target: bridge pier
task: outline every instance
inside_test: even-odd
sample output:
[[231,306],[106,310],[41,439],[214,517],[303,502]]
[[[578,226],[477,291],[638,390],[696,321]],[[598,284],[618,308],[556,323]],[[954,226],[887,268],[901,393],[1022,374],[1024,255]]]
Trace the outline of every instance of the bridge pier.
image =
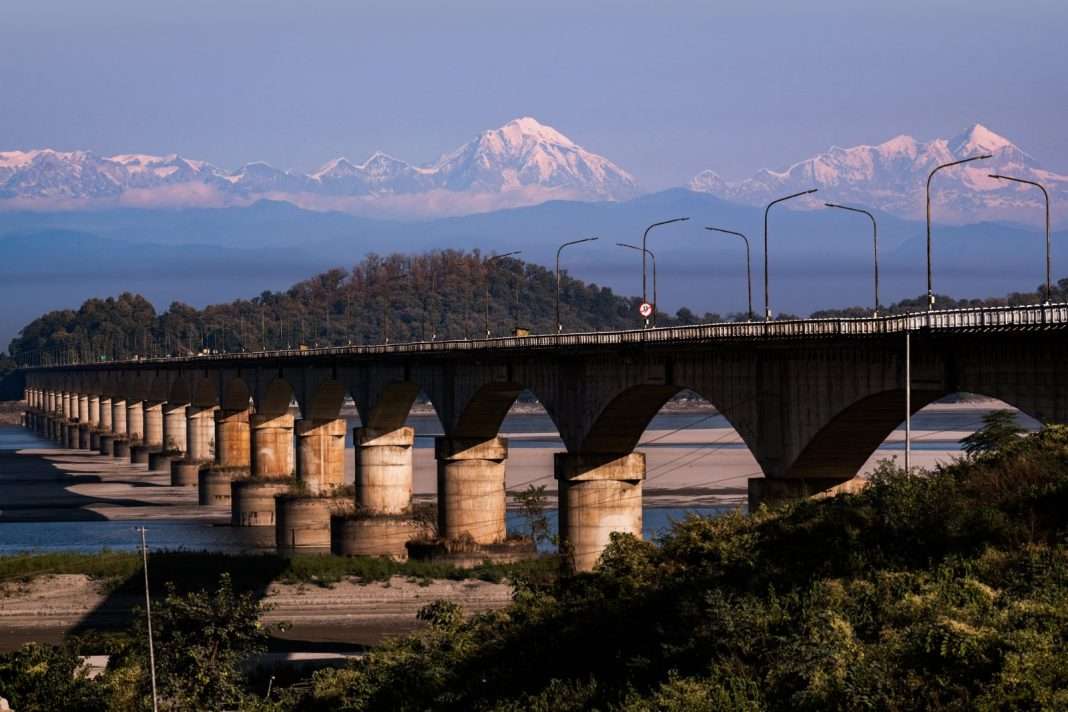
[[841,487],[846,483],[857,482],[856,478],[749,478],[748,483],[748,512],[754,512],[763,504],[773,507],[781,504],[806,498]]
[[344,484],[344,444],[346,427],[344,419],[303,419],[296,422],[299,477],[311,494],[320,495],[329,494]]
[[289,491],[293,470],[291,452],[293,448],[293,416],[287,413],[274,415],[258,413],[250,417],[250,477],[233,480],[231,490],[231,513],[233,525],[251,527],[276,526],[276,497]]
[[141,401],[131,400],[126,401],[126,432],[131,449],[135,445],[139,445],[143,439],[144,420],[143,413],[143,405]]
[[185,460],[189,463],[208,463],[214,461],[215,439],[215,413],[218,406],[210,406],[206,407],[191,405],[186,409],[186,449]]
[[177,453],[176,457],[183,457],[187,449],[187,412],[188,404],[165,402],[162,407],[162,434],[163,448],[165,452]]
[[250,468],[250,424],[249,419],[250,413],[248,408],[238,410],[220,409],[214,412],[215,426],[215,464],[221,467],[232,468]]
[[171,462],[171,486],[198,486],[201,471],[214,461],[214,439],[215,423],[214,416],[217,406],[203,406],[188,405],[183,412],[185,420],[185,446],[183,459]]
[[593,569],[613,532],[627,533],[642,538],[642,485],[646,472],[645,453],[633,452],[625,455],[555,453],[554,458],[554,475],[558,482],[559,520],[560,539],[567,544],[576,571],[589,571]]
[[406,543],[423,532],[418,523],[411,519],[412,471],[414,429],[406,426],[394,429],[356,428],[353,432],[355,456],[355,496],[356,512],[354,517],[338,517],[333,520],[333,548],[336,553],[347,555],[386,555],[398,559],[407,558]]
[[199,504],[209,506],[232,506],[233,480],[243,477],[247,478],[250,465],[250,411],[248,407],[241,409],[219,409],[214,412],[215,448],[214,453],[214,466],[198,471],[198,490]]
[[271,415],[262,413],[258,413],[251,416],[251,477],[269,480],[288,479],[294,476],[293,448],[294,417],[288,413]]
[[113,452],[114,433],[113,426],[113,419],[112,400],[110,396],[101,396],[99,400],[99,414],[100,418],[99,427],[100,431],[98,439],[98,446],[97,450],[101,455],[111,456]]
[[114,435],[112,443],[112,456],[117,459],[128,457],[128,448],[129,438],[127,425],[128,419],[128,410],[125,398],[119,397],[112,397],[112,431]]
[[487,439],[439,437],[435,439],[435,454],[437,461],[437,478],[439,535],[447,541],[469,539],[478,544],[493,544],[503,542],[506,536],[505,512],[506,508],[505,477],[508,448],[508,440],[499,436]]

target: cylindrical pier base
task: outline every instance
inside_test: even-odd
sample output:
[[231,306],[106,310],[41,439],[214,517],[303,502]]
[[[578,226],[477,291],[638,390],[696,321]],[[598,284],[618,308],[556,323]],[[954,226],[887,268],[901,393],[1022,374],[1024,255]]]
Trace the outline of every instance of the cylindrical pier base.
[[771,507],[806,498],[826,492],[833,493],[851,488],[846,483],[863,483],[863,480],[834,478],[749,478],[748,483],[748,506],[750,512],[755,512],[763,503]]
[[93,430],[89,432],[89,449],[95,452],[99,452],[100,446],[100,437],[101,435],[99,431]]
[[186,460],[171,460],[171,486],[182,487],[198,487],[200,472],[208,467],[205,463],[194,462],[190,462]]
[[89,450],[91,447],[91,427],[86,423],[81,423],[78,427],[78,449]]
[[559,484],[559,525],[561,541],[566,542],[577,571],[592,570],[613,532],[630,533],[640,538],[642,534],[642,481],[645,477],[645,453],[617,455],[555,453],[554,461],[555,476]]
[[231,520],[233,526],[250,527],[259,527],[276,526],[276,497],[286,493],[289,489],[290,483],[286,481],[267,481],[252,479],[234,479],[231,484]]
[[198,503],[202,506],[230,507],[231,503],[231,482],[238,477],[247,477],[247,471],[233,470],[219,470],[212,468],[200,470],[198,484]]
[[501,543],[506,537],[505,512],[506,508],[505,473],[508,446],[506,438],[497,437],[486,440],[440,437],[435,439],[435,453],[437,461],[438,513],[439,535],[447,540],[469,540],[479,544]]
[[165,452],[150,452],[148,455],[148,469],[151,471],[169,471],[171,462],[174,458],[174,456]]
[[143,464],[147,466],[149,462],[149,456],[152,450],[150,446],[143,444],[139,444],[130,446],[130,460],[131,464]]
[[114,435],[107,433],[101,433],[99,437],[99,446],[98,450],[102,456],[112,456],[115,439]]
[[325,497],[311,497],[283,495],[276,498],[276,547],[280,553],[329,553],[331,549],[331,521],[333,500]]
[[79,449],[80,443],[79,427],[77,423],[68,423],[66,427],[66,445],[68,449]]
[[397,560],[405,560],[409,557],[406,545],[411,540],[427,538],[432,534],[425,525],[405,516],[373,516],[369,517],[336,515],[331,522],[332,552],[339,555],[354,556],[388,556]]
[[130,442],[126,439],[116,437],[113,441],[112,450],[112,454],[113,458],[123,460],[128,460],[130,456]]

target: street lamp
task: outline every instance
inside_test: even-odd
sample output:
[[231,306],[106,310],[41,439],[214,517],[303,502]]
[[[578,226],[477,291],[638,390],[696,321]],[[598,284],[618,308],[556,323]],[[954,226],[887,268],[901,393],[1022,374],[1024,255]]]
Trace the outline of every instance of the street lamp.
[[874,216],[870,212],[866,210],[833,203],[824,203],[827,208],[836,208],[866,215],[871,221],[873,229],[874,269],[874,293],[875,299],[874,303],[873,316],[877,317],[880,303],[879,296],[879,278],[877,224]]
[[489,265],[494,262],[503,258],[516,255],[521,254],[521,251],[515,251],[498,255],[487,258],[484,262],[485,309],[485,330],[487,339],[491,337],[489,317],[489,281],[488,277],[489,271]]
[[1050,227],[1050,209],[1049,196],[1045,187],[1037,182],[1025,179],[995,174],[987,174],[990,178],[1015,182],[1029,185],[1037,187],[1042,191],[1045,199],[1045,234],[1046,256],[1046,284],[1045,303],[1049,304],[1051,300],[1051,250]]
[[929,174],[926,185],[926,245],[927,289],[927,311],[931,311],[934,303],[934,295],[932,283],[931,252],[931,212],[930,189],[932,179],[936,173],[942,169],[978,160],[991,158],[992,154],[983,154],[964,159],[946,163],[936,166]]
[[768,275],[768,214],[771,207],[779,203],[795,198],[814,193],[819,189],[813,189],[800,192],[782,197],[774,200],[766,206],[764,216],[764,291],[765,321],[770,321],[771,315],[769,300]]
[[[643,270],[644,268],[644,259],[645,255],[649,256],[652,263],[653,281],[653,304],[655,305],[657,298],[657,283],[655,255],[651,250],[634,245],[623,243],[615,243],[619,246],[639,251],[643,253]],[[655,306],[654,308],[654,316],[655,314]],[[643,297],[643,302],[645,301]]]
[[560,268],[560,255],[562,250],[566,247],[587,242],[599,240],[599,237],[591,237],[563,243],[558,249],[556,253],[556,284],[555,307],[555,314],[557,326],[557,333],[562,332],[562,327],[560,311],[560,291],[561,287]]
[[[645,254],[647,253],[646,246],[646,242],[648,234],[652,229],[656,227],[678,222],[688,221],[690,217],[681,217],[658,222],[654,223],[645,229],[643,235],[641,248],[643,251],[643,288],[642,297],[643,303],[647,303],[646,294],[646,267]],[[652,317],[655,325],[656,307],[656,300],[654,295]],[[647,327],[649,322],[647,318],[646,325]]]
[[751,283],[751,273],[750,244],[748,238],[743,234],[739,232],[713,227],[705,227],[706,230],[714,231],[739,237],[744,241],[746,249],[746,264],[747,286],[748,308],[748,316],[749,322],[753,320],[752,296]]

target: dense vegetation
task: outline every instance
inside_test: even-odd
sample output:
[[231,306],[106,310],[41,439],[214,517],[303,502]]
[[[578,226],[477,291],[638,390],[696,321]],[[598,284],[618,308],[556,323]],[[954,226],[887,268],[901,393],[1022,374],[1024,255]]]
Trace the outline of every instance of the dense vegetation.
[[[1006,296],[977,299],[957,299],[944,295],[935,295],[935,305],[936,309],[957,309],[981,307],[1012,306],[1039,304],[1045,301],[1045,285],[1040,285],[1032,292],[1013,292]],[[925,310],[927,305],[926,294],[890,304],[880,306],[880,314],[896,314],[914,312]],[[812,318],[863,317],[871,316],[872,306],[855,306],[839,309],[822,310],[812,313]],[[1051,286],[1050,301],[1054,303],[1068,302],[1068,278],[1060,280]]]
[[[9,353],[22,363],[55,362],[59,360],[104,360],[154,354],[186,354],[205,350],[234,351],[440,339],[480,338],[486,334],[486,288],[489,292],[489,329],[494,336],[507,335],[517,325],[538,334],[555,331],[555,275],[551,270],[510,257],[486,261],[479,253],[450,250],[414,255],[368,256],[351,270],[334,269],[297,284],[283,292],[264,291],[259,297],[198,309],[176,302],[160,315],[143,296],[126,293],[116,298],[89,299],[78,310],[51,311],[27,325],[9,346]],[[571,278],[565,274],[561,277],[561,313],[565,331],[581,331],[632,328],[638,324],[638,299],[619,296],[610,289]],[[673,316],[659,314],[660,325],[699,323],[721,319],[716,313],[698,316],[683,307]]]
[[[617,535],[594,573],[560,578],[516,573],[513,606],[465,619],[456,605],[438,602],[419,614],[430,625],[414,635],[387,643],[348,667],[317,672],[310,680],[277,688],[270,698],[234,669],[239,655],[263,645],[251,622],[256,605],[223,585],[210,594],[172,594],[164,601],[158,653],[168,709],[231,707],[252,710],[654,710],[1023,710],[1068,708],[1068,428],[1055,425],[1022,437],[998,413],[988,418],[983,437],[970,439],[968,458],[930,473],[905,473],[885,463],[862,492],[718,519],[687,517],[655,544]],[[72,674],[74,648],[34,646],[0,657],[0,690],[12,690],[19,710],[49,709],[48,700],[66,699],[68,709],[143,709],[146,701],[142,645],[134,634],[107,674],[92,682]],[[190,685],[187,671],[197,672],[198,686]]]
[[1068,428],[1053,425],[1031,436],[993,435],[966,460],[927,475],[908,474],[885,465],[861,493],[719,519],[687,518],[655,545],[620,535],[603,557],[598,572],[542,585],[519,583],[512,608],[463,621],[440,610],[429,631],[385,646],[349,669],[317,673],[311,692],[296,693],[288,706],[304,710],[436,709],[465,710],[919,710],[1066,709],[1068,698]]

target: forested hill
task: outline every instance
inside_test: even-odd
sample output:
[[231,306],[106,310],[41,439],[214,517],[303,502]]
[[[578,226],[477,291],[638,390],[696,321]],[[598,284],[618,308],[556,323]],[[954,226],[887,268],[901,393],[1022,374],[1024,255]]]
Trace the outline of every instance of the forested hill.
[[[489,328],[494,336],[510,334],[516,325],[538,334],[555,331],[555,278],[553,270],[506,256],[488,262],[480,253],[448,250],[415,255],[368,256],[351,270],[334,269],[301,282],[282,292],[265,292],[254,298],[197,309],[177,301],[161,314],[142,296],[126,293],[114,298],[88,300],[77,310],[51,311],[28,324],[10,344],[9,353],[21,364],[53,363],[64,360],[105,360],[164,354],[180,355],[204,351],[235,351],[441,339],[480,338],[486,333],[486,290],[488,286]],[[610,289],[562,275],[561,308],[564,331],[608,330],[637,327],[639,299],[617,295]],[[673,316],[658,314],[659,325],[699,323],[721,319],[717,314],[695,315],[683,307]]]

